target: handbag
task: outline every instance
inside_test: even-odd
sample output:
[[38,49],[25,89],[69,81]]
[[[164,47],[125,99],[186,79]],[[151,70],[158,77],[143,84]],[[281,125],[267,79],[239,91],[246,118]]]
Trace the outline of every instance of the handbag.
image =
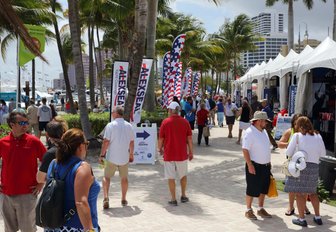
[[271,198],[278,197],[278,193],[276,185],[276,181],[272,174],[270,176],[270,182],[268,191],[267,196]]
[[[291,161],[291,157],[288,157],[286,161],[282,164],[282,173],[286,175],[287,176],[294,176],[290,173],[288,168]],[[296,150],[292,157],[297,153],[302,151],[299,150],[299,136],[297,135],[296,143],[296,147],[295,151]]]
[[210,137],[210,130],[208,126],[204,126],[203,129],[203,136],[206,137]]

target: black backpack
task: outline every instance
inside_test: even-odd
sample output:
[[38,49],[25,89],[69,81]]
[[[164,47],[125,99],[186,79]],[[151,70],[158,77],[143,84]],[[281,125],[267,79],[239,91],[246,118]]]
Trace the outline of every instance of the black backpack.
[[36,208],[36,225],[45,228],[53,229],[58,228],[64,225],[66,221],[70,220],[72,216],[76,214],[76,207],[71,208],[67,213],[64,213],[65,186],[65,179],[67,175],[78,162],[71,164],[61,178],[56,178],[55,171],[56,162],[54,162],[52,168],[51,174],[44,187],[41,195],[38,201]]

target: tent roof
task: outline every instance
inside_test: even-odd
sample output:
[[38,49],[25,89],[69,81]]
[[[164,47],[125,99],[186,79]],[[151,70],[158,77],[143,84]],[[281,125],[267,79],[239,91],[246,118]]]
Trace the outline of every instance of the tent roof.
[[248,76],[252,71],[258,67],[259,67],[259,64],[256,64],[252,67],[240,78],[239,79],[238,81],[241,82],[245,82],[246,81]]
[[289,61],[280,68],[279,73],[280,78],[284,76],[289,72],[292,72],[295,67],[297,68],[295,69],[296,71],[300,63],[309,58],[311,53],[315,50],[314,49],[308,45],[307,45],[301,53],[297,56],[291,60]]
[[270,60],[263,68],[258,70],[258,72],[256,72],[253,74],[253,78],[251,79],[256,79],[260,80],[263,77],[268,74],[273,65],[275,65],[281,60],[285,58],[279,53],[275,59],[273,60],[270,59]]
[[285,58],[281,60],[276,64],[269,69],[271,69],[269,77],[272,78],[270,77],[276,76],[280,77],[280,69],[288,62],[290,62],[298,56],[298,55],[295,51],[291,49],[290,51]]
[[327,37],[319,46],[315,48],[313,52],[309,54],[309,58],[308,58],[302,62],[300,62],[300,65],[297,73],[297,77],[301,77],[302,74],[311,69],[314,68],[320,67],[325,68],[336,69],[336,42],[331,39],[331,38]]

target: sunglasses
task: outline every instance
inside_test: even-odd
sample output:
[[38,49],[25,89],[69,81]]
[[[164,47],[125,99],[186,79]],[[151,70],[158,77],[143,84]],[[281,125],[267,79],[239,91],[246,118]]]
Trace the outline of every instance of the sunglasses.
[[25,126],[29,125],[29,122],[27,121],[20,121],[15,123],[19,124],[21,126]]

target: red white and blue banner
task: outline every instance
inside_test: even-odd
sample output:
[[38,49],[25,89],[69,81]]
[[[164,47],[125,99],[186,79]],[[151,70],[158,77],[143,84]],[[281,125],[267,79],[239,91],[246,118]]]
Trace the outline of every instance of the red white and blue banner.
[[192,68],[190,67],[188,67],[185,72],[185,74],[182,80],[182,89],[181,87],[182,96],[188,96],[190,95],[192,79]]
[[176,74],[175,80],[174,95],[179,99],[177,100],[181,100],[181,95],[182,79],[182,62],[179,62],[179,66]]
[[201,76],[201,74],[199,71],[195,73],[193,79],[191,94],[192,96],[196,96],[198,94],[198,90]]
[[175,79],[183,77],[181,75],[182,71],[179,72],[180,66],[180,58],[182,50],[184,46],[186,36],[185,34],[181,34],[175,38],[170,55],[170,68],[169,87],[170,91],[169,94],[168,105],[173,99],[173,98],[175,91]]
[[124,107],[126,99],[126,95],[128,70],[129,63],[128,62],[120,61],[115,61],[113,66],[112,87],[111,109],[112,111],[113,107],[120,105]]
[[147,89],[150,76],[151,66],[152,68],[153,59],[143,59],[141,67],[140,75],[139,76],[138,85],[135,97],[135,99],[130,117],[130,119],[131,123],[136,124],[140,123],[141,117],[141,112]]
[[163,65],[162,82],[162,107],[166,108],[167,107],[168,107],[169,88],[170,68],[170,52],[167,52],[163,57]]

